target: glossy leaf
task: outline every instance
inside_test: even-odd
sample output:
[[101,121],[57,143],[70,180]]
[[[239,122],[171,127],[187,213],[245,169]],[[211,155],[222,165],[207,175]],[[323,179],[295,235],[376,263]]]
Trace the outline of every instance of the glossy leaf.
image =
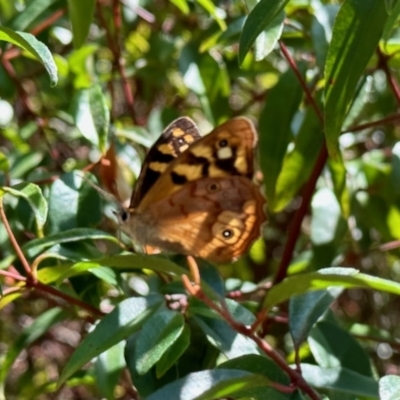
[[255,57],[256,61],[260,61],[269,55],[274,49],[277,43],[281,36],[284,26],[285,13],[282,11],[270,22],[264,31],[260,33],[255,42]]
[[240,39],[239,58],[239,64],[242,64],[245,57],[254,43],[259,34],[263,31],[268,29],[270,23],[272,23],[277,16],[282,12],[289,0],[261,0],[251,11],[248,16],[244,25]]
[[154,295],[147,298],[129,298],[123,301],[115,307],[111,313],[104,317],[94,329],[85,338],[69,359],[61,374],[58,383],[59,386],[74,373],[95,357],[125,339],[134,332],[141,328],[144,321],[158,308],[162,301],[161,296]]
[[383,377],[379,380],[379,399],[382,400],[397,400],[398,396],[400,392],[400,377],[398,376],[392,375],[388,375]]
[[121,372],[125,366],[124,353],[124,342],[122,341],[100,354],[95,363],[94,367],[97,384],[103,396],[110,400],[113,400],[115,395],[115,387],[119,381]]
[[195,317],[194,319],[207,337],[210,343],[217,348],[229,359],[235,358],[247,354],[259,354],[259,351],[254,342],[247,337],[235,331],[224,321],[202,317],[203,318]]
[[165,353],[175,342],[179,337],[183,330],[184,326],[184,320],[182,314],[169,310],[161,310],[150,317],[139,333],[136,339],[135,354],[134,353],[136,373],[142,375],[149,371],[151,367],[157,363]]
[[38,231],[42,234],[42,231],[47,219],[48,210],[48,206],[47,202],[42,193],[41,189],[36,185],[32,183],[21,183],[11,187],[3,187],[1,190],[14,196],[22,198],[26,200],[32,209],[34,213]]
[[274,205],[274,198],[276,182],[281,171],[283,162],[289,143],[292,138],[291,125],[291,121],[299,105],[302,98],[302,91],[297,79],[292,71],[288,71],[280,77],[279,82],[269,91],[268,96],[261,114],[259,125],[259,138],[260,166],[264,176],[267,197]]
[[22,247],[23,249],[29,257],[34,257],[54,245],[62,243],[68,243],[80,241],[85,240],[95,240],[101,239],[110,241],[118,244],[118,240],[113,236],[102,231],[93,229],[85,228],[76,228],[44,237],[40,239],[36,239],[32,240]]
[[400,284],[392,281],[360,273],[356,270],[351,268],[343,268],[338,267],[323,269],[317,272],[302,274],[287,278],[284,281],[270,289],[264,301],[263,307],[268,308],[288,299],[295,295],[326,288],[336,286],[347,288],[366,288],[378,290],[389,293],[400,295]]
[[337,235],[337,233],[340,227],[341,217],[341,210],[336,198],[330,189],[325,188],[316,192],[312,201],[312,212],[313,214],[311,230],[311,239],[314,245],[323,245],[334,241]]
[[163,376],[177,361],[185,350],[189,347],[190,343],[190,330],[187,325],[185,325],[180,335],[172,344],[162,355],[160,359],[156,365],[156,376],[159,378]]
[[315,365],[305,364],[301,364],[302,375],[308,383],[317,388],[332,389],[349,394],[377,398],[378,394],[378,384],[375,379],[357,373],[345,368],[335,367],[337,368],[323,368]]
[[311,352],[319,365],[324,368],[332,368],[341,367],[368,377],[372,377],[373,375],[367,354],[358,342],[346,331],[333,322],[327,321],[319,321],[311,331],[308,340]]
[[84,42],[89,32],[89,29],[92,22],[94,12],[95,4],[95,0],[87,0],[83,1],[77,0],[68,0],[68,7],[69,15],[72,26],[74,47],[79,49]]
[[343,289],[339,287],[329,288],[327,290],[310,292],[300,295],[291,297],[289,304],[289,329],[295,345],[298,348],[307,337],[309,332],[318,319],[322,316],[341,293],[342,293]]
[[343,121],[352,101],[357,84],[380,39],[388,16],[384,2],[373,0],[347,0],[342,5],[337,16],[333,31],[332,40],[328,52],[325,72],[327,84],[325,90],[326,101],[325,108],[325,127],[328,149],[331,156],[335,159],[337,158],[338,146],[337,141],[342,128]]
[[146,400],[163,400],[167,399],[182,400],[211,400],[222,397],[232,396],[238,391],[258,386],[262,386],[266,387],[270,384],[268,380],[259,375],[249,373],[245,371],[235,370],[221,369],[219,370],[207,370],[189,374],[185,377],[170,384],[149,396]]
[[51,184],[49,199],[49,222],[52,233],[61,232],[81,227],[94,226],[101,220],[101,203],[99,194],[87,181],[79,171],[75,172],[63,175]]
[[[229,360],[219,365],[217,369],[236,369],[262,375],[269,379],[274,383],[278,383],[284,385],[289,385],[290,381],[287,375],[279,368],[277,364],[267,357],[254,355],[247,355]],[[253,387],[242,390],[237,394],[237,398],[253,398],[259,400],[265,400],[272,399],[277,400],[292,399],[292,394],[285,394],[271,387]]]
[[109,126],[109,112],[106,100],[100,86],[99,85],[95,85],[90,88],[81,90],[75,99],[74,104],[74,116],[75,122],[82,135],[94,145],[103,153],[105,153],[107,137]]
[[320,68],[324,68],[328,50],[332,37],[333,23],[339,9],[338,5],[330,4],[325,5],[316,0],[313,4],[315,18],[312,22],[311,32],[316,54],[317,61]]
[[324,137],[322,133],[322,126],[315,112],[312,108],[308,108],[305,115],[299,131],[296,136],[293,150],[286,153],[283,159],[281,171],[276,182],[276,189],[275,196],[269,205],[270,209],[276,212],[282,211],[296,196],[309,177],[314,166],[318,155],[324,144]]
[[26,6],[21,13],[17,14],[10,22],[10,27],[15,30],[19,30],[23,31],[27,29],[34,21],[37,18],[41,15],[58,0],[37,0],[32,2],[26,3]]
[[0,26],[0,40],[8,42],[13,44],[25,50],[32,56],[43,64],[49,76],[50,80],[51,86],[55,86],[58,80],[57,73],[57,68],[55,64],[52,56],[47,46],[46,46],[41,42],[36,39],[33,35],[24,32],[14,31],[4,26]]

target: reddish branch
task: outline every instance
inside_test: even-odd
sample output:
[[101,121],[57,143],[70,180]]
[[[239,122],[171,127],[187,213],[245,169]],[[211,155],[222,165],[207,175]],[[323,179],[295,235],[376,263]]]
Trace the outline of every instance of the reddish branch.
[[[289,229],[288,238],[285,246],[280,264],[274,280],[275,284],[283,280],[286,276],[289,265],[291,261],[297,240],[300,234],[301,226],[303,220],[308,210],[317,181],[325,165],[328,155],[325,142],[321,149],[309,180],[303,188],[301,206],[297,209]],[[323,116],[321,111],[318,107],[306,83],[298,69],[296,64],[290,53],[281,41],[280,46],[282,53],[288,62],[303,89],[306,96],[316,113],[322,125],[323,123]],[[379,59],[378,65],[385,73],[390,86],[397,100],[400,105],[400,88],[397,82],[391,73],[388,64],[389,57],[385,56],[378,47],[377,51]],[[390,122],[394,122],[400,119],[400,115],[396,114],[377,121],[371,122],[347,129],[346,131],[358,131]]]
[[[288,268],[292,259],[297,240],[300,234],[302,221],[307,213],[311,199],[315,189],[317,181],[326,163],[328,155],[325,143],[322,146],[315,165],[308,181],[303,188],[302,194],[301,205],[296,211],[288,231],[288,236],[277,273],[274,279],[275,284],[283,280],[286,276]],[[323,116],[321,111],[318,107],[307,85],[299,71],[295,62],[284,44],[280,42],[281,50],[295,74],[306,95],[307,98],[317,115],[322,125],[323,123]]]
[[5,228],[11,243],[26,273],[26,277],[14,272],[6,271],[0,271],[0,275],[2,275],[16,280],[25,282],[25,287],[29,289],[33,289],[56,297],[65,300],[67,303],[75,305],[87,311],[95,316],[103,316],[104,314],[96,308],[84,302],[48,285],[46,285],[38,281],[36,276],[21,249],[12,231],[7,218],[4,212],[3,204],[0,198],[0,218]]
[[[124,61],[121,50],[120,43],[121,19],[120,0],[113,0],[112,8],[115,32],[114,35],[112,35],[103,14],[104,8],[99,0],[96,4],[97,6],[98,17],[106,32],[108,46],[112,53],[114,58],[114,64],[120,74],[124,95],[130,111],[132,121],[135,122],[134,103],[134,97],[125,70]],[[115,89],[110,82],[112,96]]]
[[395,78],[392,74],[390,70],[388,65],[388,61],[390,58],[390,56],[384,55],[378,46],[377,50],[378,60],[378,68],[383,70],[385,73],[388,82],[396,99],[398,104],[400,105],[400,88],[398,83]]
[[270,386],[285,393],[291,393],[297,388],[298,388],[308,395],[313,400],[318,400],[321,398],[304,379],[299,371],[291,368],[283,357],[277,352],[263,339],[253,329],[235,321],[230,314],[228,310],[224,304],[222,299],[220,307],[214,302],[203,292],[198,284],[193,287],[187,277],[182,279],[185,287],[190,294],[201,300],[212,309],[222,316],[225,321],[237,332],[247,337],[256,343],[258,347],[282,369],[289,376],[292,385],[289,387],[272,381]]

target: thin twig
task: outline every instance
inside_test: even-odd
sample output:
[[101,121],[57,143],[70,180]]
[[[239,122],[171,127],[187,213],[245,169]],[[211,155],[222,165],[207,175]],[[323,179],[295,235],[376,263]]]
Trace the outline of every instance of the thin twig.
[[0,218],[3,223],[9,237],[11,243],[27,274],[28,278],[32,278],[32,275],[30,266],[21,249],[13,233],[9,224],[6,216],[4,212],[4,209],[2,199],[0,199]]

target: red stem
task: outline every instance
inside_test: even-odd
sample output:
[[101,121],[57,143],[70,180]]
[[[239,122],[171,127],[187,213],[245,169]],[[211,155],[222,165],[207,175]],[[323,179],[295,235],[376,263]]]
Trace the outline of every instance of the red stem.
[[[301,204],[299,208],[297,209],[289,229],[288,238],[283,253],[278,270],[274,279],[274,284],[278,283],[286,277],[288,267],[292,258],[296,243],[300,233],[302,222],[308,210],[311,199],[318,179],[322,171],[327,160],[328,155],[325,142],[322,147],[310,177],[303,189]],[[295,62],[284,44],[280,41],[281,50],[299,81],[304,91],[309,102],[313,108],[321,122],[323,125],[323,116],[310,91],[307,85],[299,71]]]
[[0,270],[0,275],[2,275],[6,277],[11,278],[18,281],[26,281],[26,278],[23,276],[19,274],[8,271],[2,270]]
[[28,277],[28,280],[33,279],[31,271],[31,268],[22,251],[13,233],[9,224],[6,216],[4,212],[3,203],[1,199],[0,200],[0,218],[3,223],[9,237],[11,243],[16,252],[16,253],[22,264]]
[[388,82],[396,98],[398,104],[400,105],[400,88],[396,80],[392,74],[390,70],[388,65],[388,61],[390,57],[383,54],[379,47],[377,48],[378,62],[378,67],[382,69],[385,73]]
[[[287,373],[294,387],[301,389],[305,393],[313,400],[320,400],[319,396],[308,384],[297,370],[293,369],[287,364],[285,359],[269,345],[266,341],[259,337],[255,331],[251,328],[249,328],[233,320],[227,309],[218,306],[210,299],[206,296],[202,290],[198,290],[195,295],[207,304],[211,308],[221,315],[227,323],[229,323],[234,330],[242,334],[255,342],[263,352],[273,360],[281,369]],[[285,387],[281,387],[279,386],[279,390],[284,389],[285,393],[289,391],[293,388]]]

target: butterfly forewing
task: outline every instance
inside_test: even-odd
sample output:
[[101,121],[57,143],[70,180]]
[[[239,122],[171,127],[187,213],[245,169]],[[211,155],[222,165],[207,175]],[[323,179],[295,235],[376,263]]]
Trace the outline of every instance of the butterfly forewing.
[[191,145],[201,137],[198,129],[194,122],[189,117],[182,117],[177,119],[168,125],[154,145],[152,146],[143,163],[143,166],[131,197],[130,208],[136,208],[146,194],[156,182],[163,172],[167,169],[168,165]]
[[171,161],[138,205],[139,211],[144,210],[157,200],[168,197],[188,183],[204,178],[217,178],[233,176],[242,176],[252,179],[254,172],[254,150],[257,140],[257,135],[254,126],[250,120],[244,117],[236,117],[218,127],[209,134],[199,139]]

